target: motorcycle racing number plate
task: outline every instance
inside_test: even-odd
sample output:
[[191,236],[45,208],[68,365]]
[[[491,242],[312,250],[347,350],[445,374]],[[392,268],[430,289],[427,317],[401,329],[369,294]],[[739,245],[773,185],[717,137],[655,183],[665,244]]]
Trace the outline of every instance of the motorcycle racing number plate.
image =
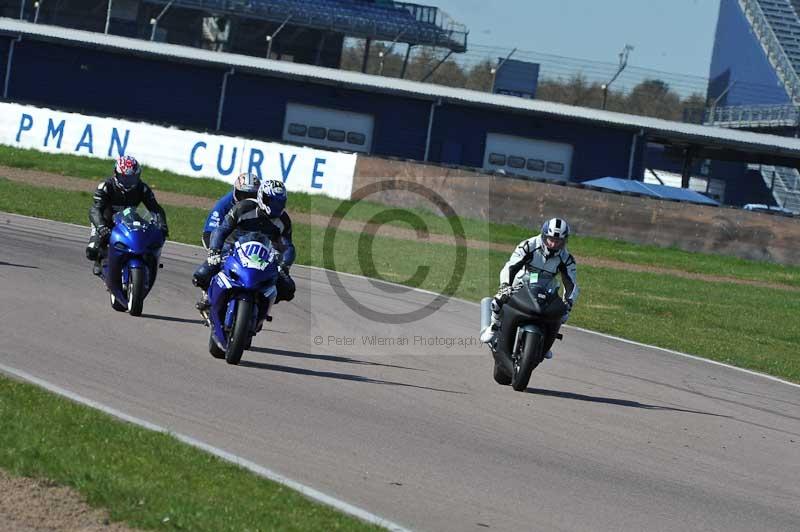
[[255,241],[251,241],[242,244],[239,246],[238,251],[239,258],[243,265],[247,267],[262,270],[266,269],[270,258],[270,249],[260,242]]

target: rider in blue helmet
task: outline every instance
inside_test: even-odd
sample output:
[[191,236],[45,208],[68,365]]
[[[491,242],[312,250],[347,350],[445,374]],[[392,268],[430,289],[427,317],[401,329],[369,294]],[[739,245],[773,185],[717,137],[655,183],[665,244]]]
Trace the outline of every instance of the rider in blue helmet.
[[[566,322],[579,293],[576,264],[575,260],[566,247],[571,230],[565,219],[553,218],[544,222],[541,229],[541,234],[520,243],[516,248],[500,273],[500,287],[492,302],[492,317],[490,326],[483,331],[480,338],[483,343],[493,342],[500,325],[502,307],[510,298],[514,290],[522,281],[524,274],[533,271],[540,272],[548,272],[553,275],[560,274],[564,287],[563,298],[568,310],[561,319],[561,325]],[[544,350],[548,359],[553,356],[550,350],[558,332],[558,326],[554,330],[546,331]]]
[[277,292],[276,302],[293,300],[296,285],[288,273],[295,259],[295,249],[292,239],[291,219],[286,211],[287,193],[283,182],[276,180],[267,180],[260,183],[255,198],[244,198],[236,203],[225,215],[217,228],[211,233],[208,243],[208,257],[197,269],[193,277],[193,283],[204,290],[203,296],[196,306],[203,314],[209,307],[207,292],[210,281],[220,270],[222,253],[228,237],[235,232],[259,232],[268,236],[274,247],[282,254],[279,266],[279,277],[276,284]]
[[231,191],[230,191],[219,199],[207,216],[202,235],[202,242],[204,247],[208,249],[211,235],[216,228],[218,228],[225,214],[238,202],[245,199],[256,199],[261,182],[260,178],[256,175],[252,173],[241,173],[235,180]]

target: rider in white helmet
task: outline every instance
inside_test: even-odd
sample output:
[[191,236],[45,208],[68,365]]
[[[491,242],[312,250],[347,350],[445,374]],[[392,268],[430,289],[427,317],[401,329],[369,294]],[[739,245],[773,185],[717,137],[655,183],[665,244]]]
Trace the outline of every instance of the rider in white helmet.
[[[500,287],[492,302],[492,318],[490,326],[483,331],[480,338],[482,342],[489,343],[493,341],[500,326],[502,307],[510,298],[514,290],[522,280],[524,273],[533,271],[560,274],[564,288],[563,298],[568,310],[562,318],[561,324],[566,323],[572,308],[577,299],[579,292],[575,258],[568,252],[566,245],[571,231],[565,219],[553,218],[544,222],[541,229],[541,234],[521,242],[516,248],[500,273]],[[551,348],[558,331],[557,329],[547,331],[544,348],[546,353],[545,358],[552,358]]]

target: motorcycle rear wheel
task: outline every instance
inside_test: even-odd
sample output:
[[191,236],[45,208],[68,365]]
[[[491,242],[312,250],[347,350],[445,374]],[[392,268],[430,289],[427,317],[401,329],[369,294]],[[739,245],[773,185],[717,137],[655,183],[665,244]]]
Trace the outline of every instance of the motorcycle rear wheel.
[[225,351],[220,348],[215,341],[213,337],[213,331],[209,336],[209,351],[212,356],[217,359],[224,359],[226,354]]
[[524,343],[518,360],[514,365],[514,371],[511,382],[512,388],[516,391],[526,391],[532,372],[539,364],[543,359],[542,346],[543,348],[543,338],[541,334],[533,332],[526,332],[524,338]]
[[237,304],[236,314],[231,330],[225,355],[226,363],[234,365],[238,365],[241,359],[244,349],[247,344],[250,334],[250,324],[253,308],[253,301],[241,300]]
[[113,293],[109,292],[110,300],[111,305],[114,310],[120,312],[126,312],[128,309],[117,300]]

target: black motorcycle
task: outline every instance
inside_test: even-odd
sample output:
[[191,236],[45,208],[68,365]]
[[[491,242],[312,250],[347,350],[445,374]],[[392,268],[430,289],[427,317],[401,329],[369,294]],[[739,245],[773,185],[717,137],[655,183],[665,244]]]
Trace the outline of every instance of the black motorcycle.
[[[546,353],[544,346],[548,331],[557,331],[567,307],[558,294],[559,286],[553,275],[546,272],[532,272],[525,274],[522,283],[516,286],[510,300],[503,306],[500,328],[493,342],[489,345],[494,358],[494,378],[497,383],[503,385],[511,385],[515,391],[526,391],[533,370],[542,362]],[[492,298],[485,298],[481,301],[482,329],[489,326]],[[556,333],[555,338],[561,340],[563,335]]]

